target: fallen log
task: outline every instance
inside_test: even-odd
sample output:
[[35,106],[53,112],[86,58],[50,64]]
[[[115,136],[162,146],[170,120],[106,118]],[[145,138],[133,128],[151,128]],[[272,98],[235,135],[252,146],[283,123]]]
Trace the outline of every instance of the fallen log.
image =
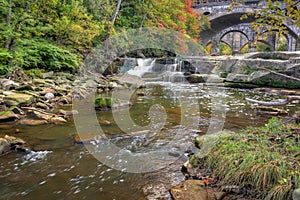
[[285,105],[294,100],[300,100],[300,96],[287,96],[286,99],[282,100],[280,100],[272,102],[261,101],[248,98],[245,98],[245,99],[247,102],[256,104],[266,106],[276,106]]

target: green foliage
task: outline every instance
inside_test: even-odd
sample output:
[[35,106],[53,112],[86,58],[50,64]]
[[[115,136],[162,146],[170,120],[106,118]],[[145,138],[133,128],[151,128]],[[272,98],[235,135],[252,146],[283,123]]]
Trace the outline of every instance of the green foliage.
[[220,54],[223,55],[232,55],[233,52],[230,46],[223,42],[220,42]]
[[226,185],[231,184],[243,186],[252,185],[252,189],[258,194],[261,195],[261,199],[291,199],[292,191],[299,186],[300,176],[300,164],[295,156],[300,152],[300,142],[297,133],[292,125],[286,125],[280,119],[272,118],[266,126],[261,128],[255,128],[251,127],[231,137],[220,138],[217,145],[213,149],[211,153],[205,158],[200,158],[200,162],[204,162],[205,167],[212,169],[216,175],[220,178],[220,183]]
[[45,71],[44,69],[34,68],[33,69],[25,70],[24,72],[28,77],[35,78],[43,78],[43,74]]
[[26,40],[21,43],[20,47],[16,50],[16,64],[25,69],[37,68],[52,71],[66,70],[70,71],[74,71],[78,68],[79,64],[76,55],[71,53],[71,52],[54,45],[48,43],[42,42],[38,42],[30,40]]
[[[261,38],[265,35],[263,34],[265,31],[270,32],[274,31],[280,33],[278,34],[282,36],[288,33],[288,30],[285,24],[285,22],[289,21],[294,24],[298,27],[300,27],[300,13],[298,9],[300,3],[299,1],[287,0],[282,1],[284,2],[268,0],[265,6],[260,9],[256,10],[241,17],[243,18],[240,19],[246,19],[250,16],[254,17],[255,21],[251,24],[254,29],[258,34],[258,38],[262,39]],[[284,3],[286,5],[284,9],[281,9],[281,3]]]

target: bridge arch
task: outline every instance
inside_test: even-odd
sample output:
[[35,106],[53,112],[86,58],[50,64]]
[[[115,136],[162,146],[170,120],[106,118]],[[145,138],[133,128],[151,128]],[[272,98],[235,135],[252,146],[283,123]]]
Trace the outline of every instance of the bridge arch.
[[[254,21],[255,21],[254,17],[249,17],[242,21],[240,19],[243,15],[253,11],[253,9],[256,9],[263,5],[264,1],[245,1],[249,4],[241,7],[235,8],[230,11],[228,9],[230,5],[230,1],[218,1],[204,1],[208,3],[194,6],[194,10],[202,14],[206,13],[209,20],[211,24],[211,29],[200,32],[200,37],[204,44],[208,44],[209,41],[215,40],[219,33],[226,29],[230,29],[230,27],[235,27],[241,24],[249,24]],[[287,46],[289,51],[294,51],[298,48],[300,48],[300,29],[294,25],[288,22],[283,23],[287,27],[288,33],[288,42]],[[249,41],[254,41],[253,37],[254,38],[256,34],[253,30],[253,36],[249,37]],[[225,2],[229,2],[228,3],[224,5]]]

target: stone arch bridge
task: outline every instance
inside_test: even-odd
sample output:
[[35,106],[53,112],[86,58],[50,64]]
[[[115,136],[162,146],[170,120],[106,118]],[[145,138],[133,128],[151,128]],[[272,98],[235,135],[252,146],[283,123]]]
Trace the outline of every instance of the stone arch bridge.
[[[199,13],[203,14],[207,16],[211,24],[211,29],[202,31],[200,34],[200,38],[201,38],[205,46],[211,43],[212,47],[212,53],[219,53],[220,47],[220,42],[224,42],[231,47],[234,53],[239,53],[244,46],[248,44],[249,52],[252,52],[256,50],[256,46],[254,45],[257,40],[256,33],[251,27],[251,23],[255,19],[252,17],[248,17],[247,19],[243,20],[240,19],[243,15],[253,11],[255,9],[259,9],[265,5],[266,1],[252,0],[246,0],[242,6],[229,10],[231,2],[230,0],[197,0],[193,5],[194,10]],[[300,50],[300,29],[290,22],[285,23],[289,34],[285,35],[286,39],[286,49],[289,51],[293,51]],[[271,50],[276,50],[276,35],[272,34],[268,34],[268,38],[260,42],[267,43]],[[284,10],[285,5],[282,1],[281,6]]]

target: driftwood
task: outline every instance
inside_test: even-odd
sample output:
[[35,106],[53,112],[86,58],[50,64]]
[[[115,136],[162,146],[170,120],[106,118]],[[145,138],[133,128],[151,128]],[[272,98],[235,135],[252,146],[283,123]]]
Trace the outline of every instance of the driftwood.
[[257,105],[270,106],[276,106],[285,105],[294,100],[300,100],[300,96],[287,96],[286,99],[272,102],[261,101],[248,98],[245,98],[246,101],[252,103],[259,104]]

